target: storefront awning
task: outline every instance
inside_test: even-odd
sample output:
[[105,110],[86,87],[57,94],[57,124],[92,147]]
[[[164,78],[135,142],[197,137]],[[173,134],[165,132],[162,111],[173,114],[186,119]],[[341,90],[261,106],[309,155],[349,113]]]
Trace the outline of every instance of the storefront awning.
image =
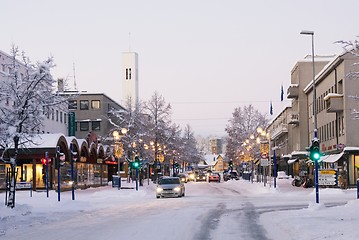
[[308,157],[308,152],[306,151],[293,151],[291,154],[292,157],[295,158],[300,159],[304,159]]
[[299,159],[290,159],[287,161],[288,164],[292,164]]
[[343,156],[344,152],[343,152],[339,154],[334,154],[330,155],[329,154],[327,158],[322,161],[328,163],[333,163],[337,161]]

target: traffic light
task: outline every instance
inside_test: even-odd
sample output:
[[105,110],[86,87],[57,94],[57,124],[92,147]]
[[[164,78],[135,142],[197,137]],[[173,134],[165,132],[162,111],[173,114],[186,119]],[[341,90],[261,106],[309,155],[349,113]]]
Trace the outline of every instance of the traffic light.
[[46,158],[42,158],[41,161],[42,164],[45,165],[47,164],[47,159]]
[[314,138],[312,141],[312,144],[310,148],[310,159],[313,161],[317,161],[319,160],[321,155],[320,150],[320,142],[318,138]]
[[132,166],[134,169],[138,169],[140,166],[140,161],[138,157],[139,156],[135,156],[135,160],[136,161],[132,162]]
[[176,172],[180,171],[179,170],[179,163],[175,162],[177,163],[174,164]]
[[233,170],[233,161],[229,161],[229,169],[232,170]]

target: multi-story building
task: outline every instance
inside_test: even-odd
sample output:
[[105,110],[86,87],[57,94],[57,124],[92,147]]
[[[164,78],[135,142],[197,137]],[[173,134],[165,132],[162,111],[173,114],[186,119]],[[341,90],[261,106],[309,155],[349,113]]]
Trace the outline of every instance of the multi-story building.
[[79,94],[72,92],[64,92],[64,94],[74,94],[75,97],[69,100],[69,111],[75,113],[75,134],[76,138],[88,138],[90,133],[94,133],[100,139],[104,140],[108,138],[112,138],[112,131],[115,127],[111,122],[119,125],[119,119],[114,117],[111,112],[115,111],[120,112],[125,110],[122,106],[103,93],[94,93],[80,92]]
[[293,174],[289,171],[287,162],[288,158],[287,156],[291,153],[292,148],[293,144],[293,140],[292,131],[290,131],[291,126],[288,123],[292,116],[292,107],[287,107],[279,113],[270,123],[266,130],[270,139],[270,148],[271,150],[275,149],[276,159],[277,159],[278,171],[285,171],[289,174]]
[[211,150],[212,154],[221,154],[223,153],[222,149],[223,149],[222,139],[218,138],[214,138],[210,139]]
[[[358,66],[354,64],[359,62],[359,58],[349,53],[343,53],[336,57],[330,62],[317,74],[315,79],[316,89],[316,100],[315,98],[318,135],[321,143],[320,151],[332,157],[323,160],[325,167],[337,169],[342,180],[342,185],[355,185],[358,178],[359,154],[359,121],[353,114],[354,110],[359,106],[359,101],[352,96],[358,96],[359,92],[359,80],[351,78],[349,73],[358,72]],[[309,123],[314,122],[313,105],[313,86],[310,82],[303,90],[306,95],[308,100]],[[309,124],[308,133],[311,140],[314,136],[314,128],[313,124]]]
[[[315,57],[315,84],[316,94],[315,105],[316,103],[317,134],[321,144],[321,152],[325,154],[320,160],[320,169],[335,169],[338,173],[339,179],[338,184],[345,187],[348,185],[355,185],[358,177],[359,155],[359,120],[355,119],[353,114],[359,103],[353,96],[358,96],[359,90],[359,81],[350,78],[349,74],[353,72],[358,72],[357,67],[354,63],[359,62],[359,59],[350,53],[344,53],[337,56],[319,57]],[[293,159],[288,160],[288,173],[295,175],[307,175],[312,178],[314,167],[310,160],[308,163],[307,149],[311,144],[314,134],[313,89],[313,63],[310,57],[306,57],[303,61],[298,61],[291,72],[291,84],[288,89],[286,97],[292,99],[291,107],[284,109],[278,117],[274,119],[267,129],[271,133],[272,147],[277,147],[277,155],[289,156]],[[282,152],[280,145],[285,146],[286,152]]]
[[[308,122],[309,113],[308,112],[308,97],[304,91],[305,87],[310,84],[313,79],[313,67],[312,56],[305,56],[305,59],[298,61],[293,68],[291,72],[291,84],[287,91],[287,98],[292,99],[291,108],[291,113],[287,123],[291,125],[293,143],[291,151],[305,151],[306,147],[308,147],[310,142],[308,132],[310,122]],[[331,59],[333,59],[333,56],[315,56],[314,62],[316,74],[320,72]]]

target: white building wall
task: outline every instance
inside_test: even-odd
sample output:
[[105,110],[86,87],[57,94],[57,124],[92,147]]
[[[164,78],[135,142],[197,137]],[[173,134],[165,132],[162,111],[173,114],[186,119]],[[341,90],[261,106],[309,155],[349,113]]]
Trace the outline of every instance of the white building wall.
[[122,98],[122,104],[127,107],[128,100],[131,99],[131,104],[132,106],[136,106],[138,104],[139,100],[139,95],[138,72],[138,54],[134,52],[126,52],[122,54],[122,87],[123,91]]

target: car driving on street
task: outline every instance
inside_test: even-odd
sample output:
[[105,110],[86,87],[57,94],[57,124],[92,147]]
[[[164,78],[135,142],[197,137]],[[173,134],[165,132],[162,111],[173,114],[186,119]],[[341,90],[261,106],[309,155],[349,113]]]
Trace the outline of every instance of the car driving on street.
[[220,182],[220,175],[217,173],[210,173],[208,177],[208,182]]
[[206,174],[204,173],[198,173],[196,176],[195,181],[198,182],[202,181],[206,181],[207,177],[206,179]]
[[188,176],[186,174],[182,173],[178,174],[178,176],[179,177],[181,182],[186,183],[188,182]]
[[183,183],[182,184],[179,177],[170,177],[164,176],[160,178],[159,179],[156,189],[156,198],[167,197],[181,197],[185,196],[185,187]]
[[223,175],[223,180],[226,181],[233,179],[235,180],[239,180],[239,176],[237,172],[235,171],[230,171],[232,172],[227,172],[227,173]]

